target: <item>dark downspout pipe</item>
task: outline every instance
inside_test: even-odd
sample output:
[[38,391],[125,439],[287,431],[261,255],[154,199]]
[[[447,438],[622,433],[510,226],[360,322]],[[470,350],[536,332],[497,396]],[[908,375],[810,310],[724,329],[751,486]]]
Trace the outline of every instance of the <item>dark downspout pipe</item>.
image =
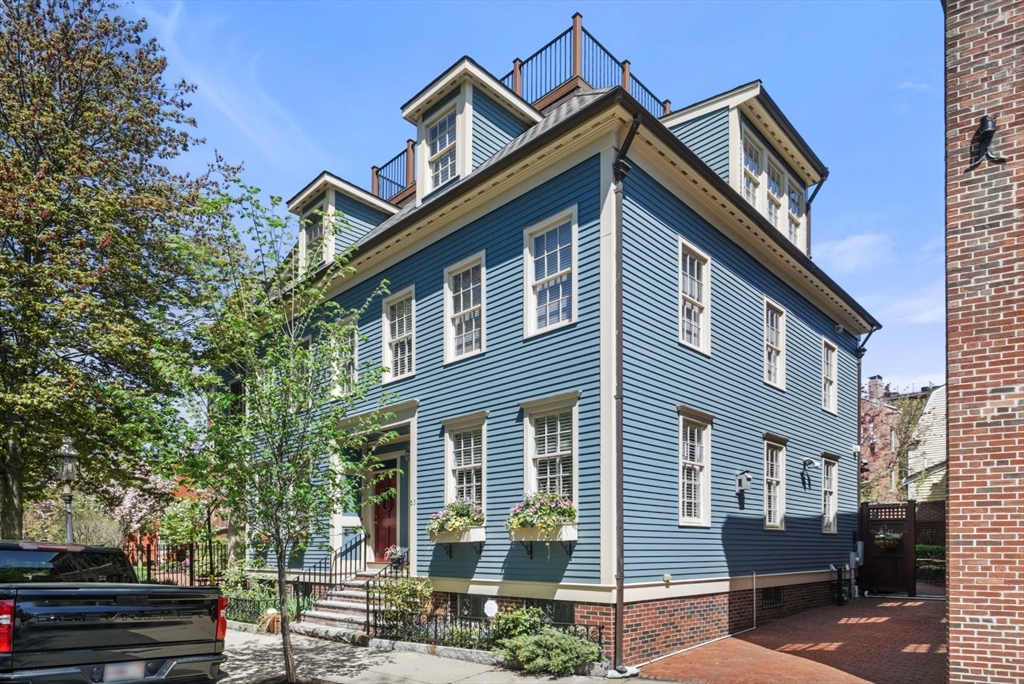
[[827,172],[817,184],[807,201],[805,210],[807,226],[807,256],[811,257],[811,227],[812,223],[811,212],[811,207],[814,200],[828,176]]
[[[860,444],[861,438],[861,423],[862,419],[861,398],[862,376],[862,359],[866,351],[866,346],[872,334],[880,328],[877,326],[873,326],[863,341],[864,342],[860,342],[856,350],[857,368],[857,443]],[[859,452],[855,455],[856,465],[857,499],[858,508],[860,506],[861,496],[861,484],[862,480],[861,471],[861,457]]]
[[632,123],[613,164],[615,224],[615,285],[614,290],[615,312],[615,369],[616,386],[614,391],[615,403],[615,423],[616,443],[615,447],[616,509],[616,604],[615,619],[614,664],[617,668],[623,666],[624,592],[624,452],[623,433],[624,424],[623,409],[624,399],[623,365],[623,183],[631,168],[625,158],[640,125],[640,116],[634,116]]

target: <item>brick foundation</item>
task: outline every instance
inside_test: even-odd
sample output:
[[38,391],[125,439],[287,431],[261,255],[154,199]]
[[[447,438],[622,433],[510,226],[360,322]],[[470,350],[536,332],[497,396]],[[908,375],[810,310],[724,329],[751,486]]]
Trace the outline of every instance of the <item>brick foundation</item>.
[[[1024,4],[1002,0],[946,0],[946,243],[948,435],[948,525],[947,558],[949,682],[1024,682],[1024,428],[1024,115]],[[983,160],[971,165],[986,139],[978,134],[982,116],[994,117],[996,127],[990,150],[1004,161]]]
[[[628,664],[639,664],[704,642],[754,627],[754,608],[751,589],[726,593],[626,603],[624,623],[624,661]],[[761,624],[797,613],[806,609],[828,605],[835,601],[835,585],[833,581],[784,586],[782,606],[762,608],[759,601],[757,608],[757,624]],[[612,658],[615,636],[615,605],[577,602],[575,606],[575,622],[581,624],[603,626],[604,656]],[[495,597],[501,612],[522,606],[522,599],[510,597]],[[435,593],[433,605],[440,612],[455,609],[449,603],[449,594]]]

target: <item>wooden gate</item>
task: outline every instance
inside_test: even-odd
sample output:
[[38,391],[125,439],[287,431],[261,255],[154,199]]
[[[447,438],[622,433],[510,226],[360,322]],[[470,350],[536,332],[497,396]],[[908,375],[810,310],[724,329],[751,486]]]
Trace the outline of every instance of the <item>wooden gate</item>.
[[[859,539],[864,542],[863,566],[859,569],[859,589],[875,593],[906,593],[911,597],[916,596],[916,582],[915,521],[916,503],[912,500],[907,502],[884,504],[861,503],[859,522]],[[875,542],[875,534],[885,530],[903,534],[894,548],[881,548]]]

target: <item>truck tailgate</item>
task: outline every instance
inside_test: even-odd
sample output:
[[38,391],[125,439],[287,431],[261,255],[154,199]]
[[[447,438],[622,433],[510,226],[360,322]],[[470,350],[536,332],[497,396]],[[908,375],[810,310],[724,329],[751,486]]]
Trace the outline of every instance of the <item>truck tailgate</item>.
[[131,584],[109,584],[75,585],[47,583],[18,586],[15,598],[15,625],[12,666],[15,670],[76,664],[103,663],[216,653],[222,651],[222,642],[215,642],[218,589]]

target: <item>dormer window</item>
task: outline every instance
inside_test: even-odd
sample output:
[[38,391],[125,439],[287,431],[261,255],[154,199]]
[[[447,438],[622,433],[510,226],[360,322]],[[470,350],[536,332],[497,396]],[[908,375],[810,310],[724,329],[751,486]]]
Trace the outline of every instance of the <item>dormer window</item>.
[[304,248],[304,259],[303,263],[305,270],[314,271],[325,262],[324,220],[326,213],[326,203],[322,201],[313,204],[305,211],[301,222]]
[[802,250],[806,250],[803,240],[804,194],[804,185],[787,171],[787,167],[747,128],[742,127],[742,168],[741,193],[746,200],[763,214],[774,227],[787,236],[790,241]]
[[436,189],[456,177],[456,149],[457,145],[456,124],[456,108],[452,107],[427,127],[427,137],[429,157],[428,162],[431,181],[431,189]]

